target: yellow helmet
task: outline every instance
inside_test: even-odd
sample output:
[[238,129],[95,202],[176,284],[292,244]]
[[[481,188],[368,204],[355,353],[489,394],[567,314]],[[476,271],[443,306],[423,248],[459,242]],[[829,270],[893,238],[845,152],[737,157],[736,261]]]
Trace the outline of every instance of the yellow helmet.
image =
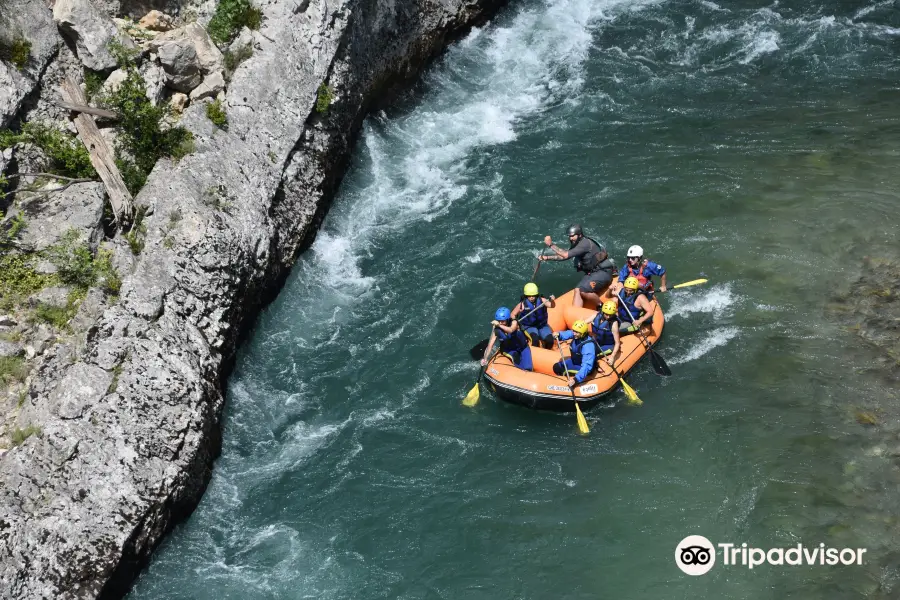
[[573,332],[574,332],[580,336],[584,336],[588,331],[588,324],[582,320],[578,320],[573,323],[572,328]]
[[635,277],[631,276],[626,279],[624,283],[624,288],[628,290],[637,290],[640,286],[639,280]]
[[538,286],[534,283],[527,283],[524,287],[524,296],[538,296],[539,292]]
[[603,303],[601,310],[603,314],[608,315],[612,315],[616,314],[617,310],[617,302],[613,300],[610,300]]

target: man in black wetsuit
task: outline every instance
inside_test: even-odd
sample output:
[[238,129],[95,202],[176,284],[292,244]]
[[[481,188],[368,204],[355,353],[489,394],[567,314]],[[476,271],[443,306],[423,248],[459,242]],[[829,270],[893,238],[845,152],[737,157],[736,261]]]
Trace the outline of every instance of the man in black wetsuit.
[[599,306],[600,296],[611,283],[615,275],[615,264],[609,257],[604,247],[593,239],[584,236],[581,225],[574,224],[567,229],[570,245],[569,251],[564,251],[554,245],[549,235],[545,237],[544,242],[554,253],[554,255],[541,256],[540,261],[559,261],[574,258],[574,267],[585,274],[578,286],[579,293],[574,296],[574,306],[583,306],[585,300],[590,300]]

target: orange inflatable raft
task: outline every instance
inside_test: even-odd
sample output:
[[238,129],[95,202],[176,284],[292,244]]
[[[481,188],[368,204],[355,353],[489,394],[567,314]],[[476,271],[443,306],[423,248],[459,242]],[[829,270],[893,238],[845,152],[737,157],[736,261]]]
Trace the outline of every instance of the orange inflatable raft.
[[[561,360],[559,350],[555,344],[552,349],[532,347],[533,371],[525,371],[516,367],[509,358],[497,353],[490,359],[484,374],[491,388],[498,397],[505,401],[535,409],[562,412],[575,412],[575,401],[564,377],[553,373],[553,365]],[[619,379],[604,359],[600,359],[596,369],[589,374],[585,381],[574,386],[574,394],[583,409],[593,407],[619,385]],[[596,306],[576,307],[572,305],[575,289],[555,300],[555,307],[548,308],[549,324],[553,331],[569,330],[575,321],[582,320],[590,324],[596,315]],[[621,349],[615,363],[615,369],[624,376],[648,353],[647,345],[637,333],[621,336]],[[659,340],[664,326],[664,317],[658,302],[651,324],[644,325],[641,331],[651,346]],[[570,356],[568,345],[565,341],[562,345],[564,356]],[[613,298],[608,289],[600,299],[604,301]]]

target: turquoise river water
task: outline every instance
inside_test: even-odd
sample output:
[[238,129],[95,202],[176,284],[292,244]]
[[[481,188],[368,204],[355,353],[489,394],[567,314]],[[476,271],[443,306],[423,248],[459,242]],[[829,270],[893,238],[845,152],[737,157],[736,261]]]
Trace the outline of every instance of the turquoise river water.
[[[489,24],[452,46],[409,95],[367,121],[351,167],[314,246],[300,258],[280,297],[262,313],[228,383],[223,452],[201,506],[163,544],[129,596],[138,599],[354,598],[537,599],[900,598],[900,491],[897,395],[869,349],[852,333],[853,317],[828,308],[863,270],[863,256],[898,258],[900,126],[900,10],[894,1],[515,0]],[[675,373],[663,380],[644,361],[629,377],[644,406],[626,407],[621,392],[587,414],[592,433],[579,437],[573,415],[546,414],[502,403],[485,391],[474,410],[459,404],[479,373],[466,351],[487,333],[494,308],[517,301],[545,233],[560,241],[573,220],[609,247],[618,264],[635,242],[669,270],[670,284],[706,276],[710,283],[667,295],[661,301],[668,320],[660,349]],[[721,561],[704,577],[685,576],[674,564],[675,546],[690,533],[740,546],[868,548],[862,566],[724,566]],[[562,294],[578,281],[570,263],[544,264],[537,279],[544,293]],[[860,410],[878,413],[880,426],[864,428],[854,416]]]

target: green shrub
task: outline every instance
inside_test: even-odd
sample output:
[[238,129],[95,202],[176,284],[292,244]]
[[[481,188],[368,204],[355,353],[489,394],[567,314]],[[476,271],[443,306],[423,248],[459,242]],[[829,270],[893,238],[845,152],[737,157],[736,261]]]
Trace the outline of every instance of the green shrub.
[[93,178],[97,176],[86,148],[77,138],[53,127],[39,122],[28,122],[22,128],[21,133],[17,134],[8,131],[0,132],[0,148],[6,148],[20,142],[32,143],[42,149],[51,163],[46,167],[49,172],[76,178]]
[[[21,213],[17,213],[14,217],[4,224],[0,224],[0,255],[4,254],[11,249],[15,240],[21,231],[25,227],[26,223]],[[2,222],[4,217],[3,211],[0,211],[0,222]]]
[[227,116],[224,108],[220,100],[216,100],[206,105],[206,115],[212,123],[218,127],[223,129],[227,128]]
[[27,439],[33,435],[41,436],[41,429],[32,425],[30,425],[24,429],[17,428],[13,430],[10,436],[13,446],[19,446]]
[[130,231],[124,236],[133,254],[138,255],[144,248],[147,229],[143,221],[146,211],[146,207],[140,206],[136,211]]
[[14,253],[0,255],[0,310],[5,311],[11,310],[29,296],[42,289],[58,282],[58,276],[38,273],[33,268],[34,256]]
[[[95,257],[86,244],[78,242],[78,232],[72,229],[67,232],[59,243],[46,250],[44,254],[56,267],[59,281],[74,288],[79,297],[70,297],[70,303],[80,298],[88,288],[100,282],[104,291],[113,296],[118,295],[121,285],[121,280],[112,263],[112,253],[107,250],[100,250]],[[142,219],[144,213],[139,210],[136,217]]]
[[18,35],[10,41],[0,40],[0,59],[12,63],[18,70],[22,70],[27,64],[30,55],[31,47],[31,43],[21,35]]
[[85,89],[85,95],[89,101],[96,96],[101,89],[105,81],[103,76],[101,73],[85,68],[83,74]]
[[146,96],[146,87],[143,79],[133,63],[127,63],[127,77],[115,90],[99,99],[101,103],[120,115],[117,131],[116,163],[131,194],[136,195],[146,182],[147,177],[158,160],[165,156],[180,158],[193,149],[193,138],[190,132],[182,127],[163,128],[164,122],[172,113],[167,103],[154,106]]
[[14,382],[23,381],[26,377],[28,373],[28,369],[23,358],[18,356],[6,356],[0,358],[0,381],[9,384]]
[[246,26],[253,30],[258,30],[261,24],[262,12],[247,0],[221,0],[217,6],[214,14],[208,25],[207,30],[211,38],[219,44],[227,44],[234,38],[242,27]]
[[36,308],[33,316],[34,320],[48,324],[58,329],[63,330],[68,328],[68,322],[74,317],[77,310],[77,304],[70,300],[65,306],[60,306],[44,303],[40,303]]
[[76,230],[70,229],[63,237],[59,243],[45,250],[45,256],[57,269],[58,277],[62,283],[85,290],[95,283],[97,276],[94,266],[94,258],[89,246],[78,241],[79,235]]
[[226,71],[226,77],[230,78],[239,65],[253,55],[253,48],[249,45],[245,45],[238,48],[234,51],[228,50],[224,51],[224,64]]
[[333,88],[323,83],[319,87],[317,93],[317,98],[315,108],[318,113],[323,114],[328,110],[333,100]]

